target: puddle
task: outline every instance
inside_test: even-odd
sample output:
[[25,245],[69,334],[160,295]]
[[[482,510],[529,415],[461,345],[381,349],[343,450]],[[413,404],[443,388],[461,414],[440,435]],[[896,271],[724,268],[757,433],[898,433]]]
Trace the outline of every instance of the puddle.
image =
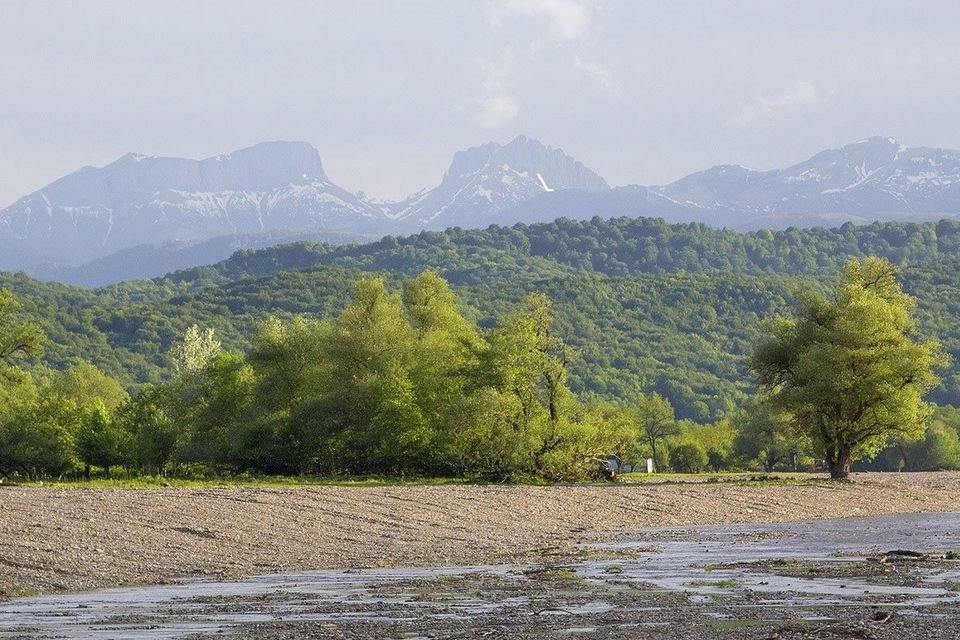
[[[441,580],[447,577],[480,574],[503,576],[522,567],[493,566],[325,571],[262,575],[239,581],[190,580],[174,585],[107,589],[82,593],[22,598],[0,603],[0,638],[23,637],[23,630],[59,638],[117,638],[121,631],[123,639],[140,640],[175,637],[219,631],[234,625],[277,619],[324,621],[356,616],[369,620],[399,620],[397,616],[379,616],[373,612],[390,607],[408,606],[417,598],[416,594],[398,597],[373,597],[372,586],[421,580]],[[495,604],[465,598],[459,602],[465,620],[496,608],[519,606],[525,599],[511,599]],[[370,609],[367,613],[315,613],[303,610],[303,603],[322,602]],[[227,604],[222,611],[216,610],[221,601]]]
[[618,552],[631,551],[630,559],[587,563],[577,570],[594,579],[608,577],[613,566],[620,578],[646,581],[667,589],[689,591],[695,594],[708,595],[743,589],[764,593],[796,592],[795,604],[840,604],[850,598],[861,596],[896,596],[900,605],[923,606],[960,600],[960,594],[947,588],[947,583],[958,582],[957,562],[924,575],[925,586],[877,585],[864,580],[826,577],[806,578],[777,575],[775,565],[760,573],[728,565],[777,560],[800,560],[828,565],[852,564],[894,549],[912,549],[930,552],[960,551],[960,513],[940,514],[915,514],[824,520],[774,525],[724,525],[651,529],[616,542],[589,545],[594,548]]
[[[762,572],[729,564],[777,560],[815,562],[828,567],[848,565],[893,548],[934,552],[960,549],[960,513],[857,518],[774,525],[737,525],[650,529],[591,547],[618,554],[615,559],[571,561],[560,574],[527,565],[325,571],[260,576],[238,581],[190,581],[174,585],[113,589],[83,593],[22,598],[0,603],[0,638],[44,637],[156,639],[244,630],[247,625],[302,622],[320,625],[373,625],[371,635],[382,635],[382,626],[435,624],[462,631],[480,619],[533,619],[562,625],[556,631],[571,636],[589,636],[606,617],[630,618],[634,626],[660,625],[655,620],[679,602],[703,609],[705,617],[722,623],[743,610],[800,610],[795,617],[808,622],[832,619],[817,608],[889,607],[915,614],[918,609],[960,602],[960,594],[949,588],[960,581],[960,565],[955,562],[920,571],[912,586],[870,584],[864,580],[830,577],[794,577],[776,574],[776,565],[766,565]],[[650,585],[673,596],[645,600],[632,593],[649,593]],[[723,611],[709,610],[722,602]]]

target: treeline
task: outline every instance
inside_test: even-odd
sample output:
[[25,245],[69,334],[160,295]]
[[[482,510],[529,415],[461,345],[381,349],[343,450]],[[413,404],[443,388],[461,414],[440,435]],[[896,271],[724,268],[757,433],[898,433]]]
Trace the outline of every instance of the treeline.
[[[430,271],[394,287],[378,278],[359,280],[345,308],[327,317],[268,318],[258,325],[245,353],[224,349],[213,330],[191,327],[170,347],[171,374],[167,382],[142,387],[131,397],[119,382],[84,361],[59,372],[34,376],[19,367],[40,350],[43,336],[3,295],[0,311],[0,476],[20,478],[123,474],[231,475],[236,474],[358,474],[463,477],[492,480],[541,479],[551,481],[601,478],[610,458],[632,466],[652,457],[659,471],[693,472],[747,469],[810,470],[818,451],[810,439],[787,427],[784,417],[759,396],[727,409],[723,418],[706,424],[679,418],[668,398],[647,388],[612,400],[571,390],[568,373],[583,354],[564,340],[549,296],[530,294],[485,328],[469,318],[446,281]],[[920,438],[892,439],[866,466],[881,469],[960,469],[960,410],[939,407]]]
[[[553,299],[557,328],[581,355],[569,368],[569,384],[576,393],[611,398],[629,397],[639,389],[659,393],[671,401],[679,417],[703,423],[719,420],[755,390],[746,358],[760,336],[760,320],[787,312],[794,303],[794,291],[801,286],[825,289],[831,278],[717,273],[664,274],[621,278],[585,273],[543,278],[536,273],[520,272],[509,278],[454,288],[465,303],[467,315],[485,328],[531,293],[544,292]],[[177,294],[162,302],[120,302],[114,294],[46,284],[18,276],[0,277],[0,286],[8,285],[51,338],[43,359],[48,368],[59,370],[74,364],[80,355],[119,380],[131,391],[142,383],[160,384],[169,380],[172,369],[170,350],[192,324],[213,328],[228,351],[247,351],[259,324],[271,316],[289,320],[297,315],[336,316],[349,301],[354,284],[370,274],[337,267],[321,267],[305,271],[290,271]],[[916,315],[921,335],[939,337],[949,353],[960,354],[960,326],[948,319],[960,316],[960,271],[915,266],[903,270],[905,286],[918,300]],[[929,398],[940,404],[960,404],[960,377],[956,358],[953,366],[941,373],[941,383]],[[386,278],[391,287],[400,287],[400,278]],[[45,366],[36,365],[33,372],[42,376]]]
[[65,473],[77,467],[109,469],[119,465],[141,472],[163,473],[171,464],[194,465],[221,472],[467,476],[501,479],[535,476],[550,480],[579,479],[599,474],[604,457],[637,445],[633,422],[613,419],[579,403],[565,380],[573,353],[554,333],[550,300],[541,294],[528,297],[520,308],[499,319],[497,328],[484,332],[464,317],[448,283],[429,271],[406,284],[402,294],[388,291],[382,279],[359,281],[351,303],[333,320],[298,317],[288,321],[269,319],[259,327],[248,354],[223,352],[212,330],[190,329],[172,352],[176,373],[169,384],[143,389],[130,399],[118,384],[88,364],[71,367],[38,390],[31,376],[19,373],[5,389],[10,410],[0,429],[0,472],[27,476]]
[[255,250],[242,250],[217,265],[189,269],[167,276],[172,283],[191,285],[235,281],[242,278],[267,276],[282,271],[308,269],[324,264],[412,276],[424,268],[436,268],[455,284],[466,284],[521,268],[547,269],[557,273],[570,270],[594,272],[614,276],[661,273],[718,271],[755,274],[812,275],[833,275],[850,259],[876,255],[902,266],[960,257],[960,222],[946,219],[936,223],[878,222],[868,225],[845,224],[841,227],[744,232],[709,227],[701,223],[669,224],[661,219],[623,217],[610,219],[595,217],[589,220],[558,219],[554,222],[507,227],[491,226],[482,230],[455,228],[440,232],[425,231],[406,237],[387,236],[380,241],[361,245],[330,245],[307,242]]
[[437,270],[465,301],[468,318],[486,328],[532,293],[543,292],[551,296],[558,329],[581,356],[568,369],[569,388],[584,397],[619,398],[634,395],[638,389],[660,393],[672,403],[679,417],[703,423],[721,420],[755,391],[746,356],[759,338],[759,319],[789,311],[798,287],[828,288],[837,269],[851,257],[877,253],[901,265],[905,289],[918,299],[916,315],[921,335],[938,337],[955,359],[930,397],[939,404],[960,404],[960,326],[949,319],[960,316],[960,224],[950,221],[925,224],[891,223],[824,229],[745,233],[715,230],[701,225],[669,225],[660,220],[619,218],[614,220],[558,221],[549,224],[425,233],[358,246],[332,246],[304,243],[240,253],[220,264],[177,273],[160,280],[131,282],[92,291],[36,281],[21,275],[0,275],[0,286],[12,290],[50,338],[43,361],[30,367],[40,377],[75,364],[80,355],[120,381],[129,392],[144,383],[159,385],[170,381],[172,347],[192,324],[213,328],[228,351],[248,351],[258,326],[270,316],[288,321],[301,314],[333,318],[347,306],[357,280],[381,276],[394,288],[425,269]]

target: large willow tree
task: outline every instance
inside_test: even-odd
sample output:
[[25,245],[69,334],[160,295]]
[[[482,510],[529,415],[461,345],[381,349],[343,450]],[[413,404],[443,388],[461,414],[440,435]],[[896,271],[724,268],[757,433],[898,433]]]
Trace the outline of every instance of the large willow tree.
[[826,460],[833,478],[847,478],[852,460],[877,454],[893,437],[908,440],[921,436],[930,410],[922,398],[938,382],[933,371],[949,362],[936,341],[917,341],[912,316],[913,300],[903,292],[897,280],[895,266],[883,259],[873,257],[849,262],[841,272],[838,286],[829,298],[809,291],[800,294],[800,305],[794,318],[780,318],[770,324],[771,339],[756,348],[751,364],[775,406],[790,416],[793,428],[810,437],[818,453]]

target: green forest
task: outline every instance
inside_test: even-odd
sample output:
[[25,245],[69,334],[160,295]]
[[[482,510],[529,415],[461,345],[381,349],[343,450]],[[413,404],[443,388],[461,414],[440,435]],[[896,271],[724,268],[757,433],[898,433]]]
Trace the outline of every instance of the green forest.
[[925,397],[937,405],[919,432],[887,438],[859,464],[884,469],[927,469],[960,467],[960,376],[957,372],[960,224],[948,221],[926,224],[890,223],[822,229],[745,233],[645,219],[594,220],[424,233],[362,245],[295,244],[242,252],[217,265],[91,290],[38,281],[21,274],[0,274],[0,289],[10,292],[6,312],[9,326],[35,325],[45,344],[12,354],[4,373],[0,419],[0,474],[18,476],[109,473],[111,468],[144,473],[207,471],[222,473],[464,475],[494,479],[534,477],[550,481],[595,477],[608,455],[632,462],[651,456],[660,468],[680,471],[807,468],[816,456],[816,446],[778,426],[783,417],[764,398],[750,357],[769,333],[768,320],[794,313],[806,295],[825,295],[836,286],[850,260],[878,256],[895,265],[904,290],[917,304],[912,310],[918,340],[939,340],[945,354]]

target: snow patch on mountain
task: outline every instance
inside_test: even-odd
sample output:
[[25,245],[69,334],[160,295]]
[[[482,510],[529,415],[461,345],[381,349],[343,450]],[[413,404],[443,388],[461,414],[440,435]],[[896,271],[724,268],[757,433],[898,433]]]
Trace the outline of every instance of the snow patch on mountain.
[[[279,232],[339,232],[379,235],[458,226],[471,227],[596,216],[657,216],[673,222],[696,222],[737,228],[821,224],[895,217],[913,219],[960,213],[960,151],[920,147],[908,148],[891,138],[874,137],[821,153],[785,169],[759,170],[735,164],[715,166],[661,186],[630,185],[613,189],[598,175],[562,151],[520,135],[506,144],[490,143],[457,152],[439,184],[398,202],[378,200],[343,189],[327,177],[317,149],[303,142],[269,142],[202,160],[128,154],[101,168],[85,167],[0,210],[0,244],[19,259],[79,264],[134,246],[169,241],[201,242],[214,237]],[[1,264],[26,267],[12,258]]]
[[541,194],[557,189],[595,191],[606,191],[610,188],[602,178],[559,149],[554,149],[526,136],[519,136],[507,144],[490,143],[458,152],[454,157],[440,184],[434,188],[417,194],[397,204],[388,215],[393,219],[417,227],[442,228],[452,226],[485,226],[492,223],[511,223],[503,214]]

